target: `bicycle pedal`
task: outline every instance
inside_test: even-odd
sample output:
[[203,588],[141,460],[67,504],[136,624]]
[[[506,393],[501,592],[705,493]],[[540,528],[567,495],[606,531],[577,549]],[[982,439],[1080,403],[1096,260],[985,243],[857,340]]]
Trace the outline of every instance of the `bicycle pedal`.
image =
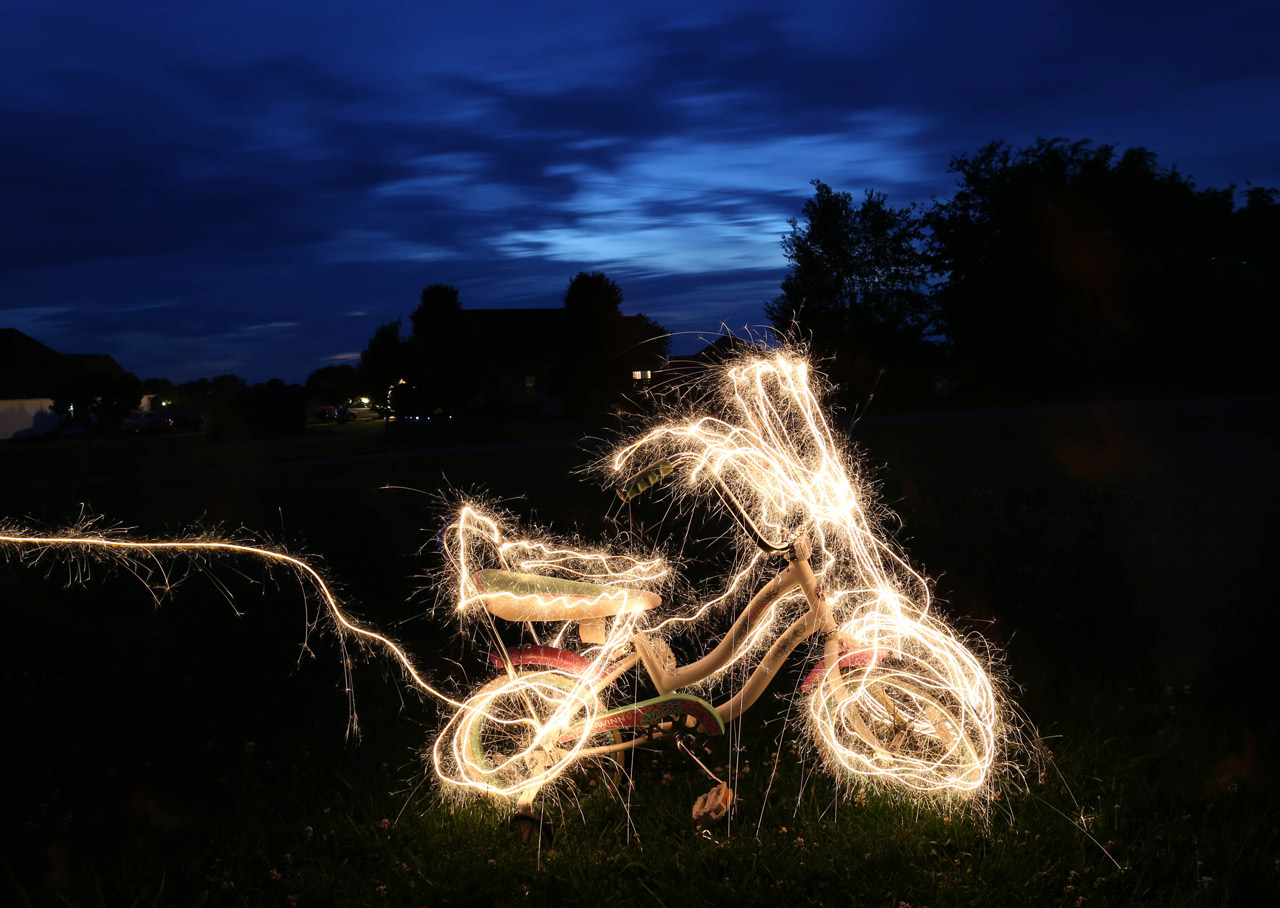
[[706,826],[719,821],[727,815],[734,800],[734,791],[722,782],[695,801],[693,808],[693,820],[697,826]]

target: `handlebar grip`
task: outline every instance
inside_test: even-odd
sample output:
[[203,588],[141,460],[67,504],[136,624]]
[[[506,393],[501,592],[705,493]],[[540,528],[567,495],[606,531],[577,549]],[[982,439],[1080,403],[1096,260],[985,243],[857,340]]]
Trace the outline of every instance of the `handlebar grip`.
[[673,472],[675,468],[669,459],[664,459],[652,464],[634,476],[622,487],[616,490],[620,499],[625,502],[630,502]]

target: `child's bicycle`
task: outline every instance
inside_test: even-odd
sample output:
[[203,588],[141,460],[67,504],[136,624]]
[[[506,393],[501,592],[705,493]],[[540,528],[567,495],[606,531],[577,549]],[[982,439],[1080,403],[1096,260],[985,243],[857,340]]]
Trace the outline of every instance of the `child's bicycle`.
[[[657,743],[673,744],[698,762],[704,745],[757,702],[801,642],[820,634],[821,658],[800,684],[807,729],[826,766],[843,782],[865,780],[930,793],[973,793],[988,781],[998,738],[996,695],[983,665],[929,608],[927,585],[878,537],[809,385],[807,366],[783,356],[742,361],[726,370],[723,417],[697,416],[657,427],[617,453],[611,468],[623,472],[643,449],[666,455],[624,482],[618,494],[627,503],[673,472],[683,473],[685,490],[725,506],[752,552],[717,602],[755,588],[727,632],[705,656],[679,666],[665,638],[676,623],[698,620],[707,610],[656,622],[667,569],[660,559],[592,552],[511,536],[499,521],[468,505],[444,535],[446,553],[458,572],[459,606],[492,632],[491,661],[500,672],[463,701],[436,741],[431,754],[438,776],[452,785],[508,800],[528,831],[538,823],[537,797],[575,765]],[[695,819],[704,823],[720,819],[731,806],[733,793],[722,781],[694,806]],[[508,649],[496,621],[522,624],[530,643]],[[641,668],[653,694],[642,698],[623,683]],[[696,694],[718,679],[727,690],[710,701]],[[739,683],[727,669],[756,661]]]

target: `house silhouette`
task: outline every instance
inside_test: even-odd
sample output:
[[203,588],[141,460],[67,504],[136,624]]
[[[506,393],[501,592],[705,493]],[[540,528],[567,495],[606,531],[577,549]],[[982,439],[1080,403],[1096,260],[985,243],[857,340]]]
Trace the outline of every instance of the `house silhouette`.
[[0,439],[8,439],[17,434],[43,434],[58,428],[61,420],[49,409],[59,388],[69,382],[86,375],[120,376],[127,373],[111,356],[104,354],[70,354],[60,353],[15,328],[1,328],[0,333]]

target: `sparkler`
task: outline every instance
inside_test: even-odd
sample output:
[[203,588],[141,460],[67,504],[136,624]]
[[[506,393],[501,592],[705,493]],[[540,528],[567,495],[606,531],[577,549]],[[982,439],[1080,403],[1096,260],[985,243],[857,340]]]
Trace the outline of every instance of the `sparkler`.
[[[346,658],[346,639],[351,638],[385,651],[401,666],[409,680],[422,691],[454,707],[462,705],[428,682],[402,647],[390,638],[355,621],[345,610],[321,573],[304,560],[280,550],[205,536],[174,540],[135,540],[94,530],[91,524],[59,534],[41,534],[8,528],[0,531],[0,548],[9,550],[31,563],[38,563],[49,557],[64,557],[74,564],[89,559],[122,565],[137,575],[133,559],[148,558],[158,562],[160,556],[185,556],[243,555],[261,559],[270,564],[286,567],[295,573],[305,590],[310,590],[318,599],[337,631],[344,655],[344,667],[349,672],[350,661]],[[354,709],[351,713],[351,729],[355,732],[356,722]],[[349,677],[347,689],[352,690]]]
[[[633,473],[641,458],[662,457],[681,468],[677,495],[699,505],[722,488],[766,535],[783,541],[802,531],[814,544],[813,567],[839,626],[838,638],[851,656],[830,659],[808,695],[808,725],[818,752],[837,778],[861,778],[920,793],[971,794],[987,784],[1003,731],[996,693],[985,667],[933,611],[929,584],[878,532],[870,497],[824,417],[809,366],[798,358],[783,354],[741,361],[723,370],[721,396],[697,395],[700,410],[665,421],[619,449],[607,461],[612,476]],[[482,689],[452,721],[435,748],[436,767],[447,779],[499,796],[518,795],[553,781],[582,755],[610,749],[587,744],[586,733],[603,708],[600,693],[621,667],[635,664],[633,634],[641,630],[644,640],[682,623],[693,623],[758,586],[768,566],[756,548],[716,596],[647,627],[644,614],[621,607],[607,636],[591,639],[590,663],[573,672],[514,672]],[[459,609],[490,603],[481,613],[498,612],[472,561],[481,542],[494,550],[502,566],[596,580],[608,590],[573,604],[553,589],[529,592],[505,613],[515,620],[565,620],[588,613],[628,590],[666,577],[659,560],[555,548],[527,541],[505,542],[496,520],[466,507],[452,529],[460,582]],[[797,587],[773,602],[733,653],[704,683],[711,683],[775,636],[781,607],[803,596]],[[496,761],[483,756],[486,735],[495,739]]]
[[[801,357],[780,353],[740,360],[710,374],[712,393],[687,393],[675,414],[617,449],[605,463],[611,478],[633,472],[642,459],[664,458],[679,469],[673,495],[685,504],[702,505],[716,494],[738,503],[748,521],[773,540],[807,539],[812,545],[810,564],[831,614],[824,663],[805,686],[807,724],[814,747],[838,780],[868,780],[902,791],[973,794],[988,785],[1003,731],[1000,702],[986,667],[933,610],[929,584],[881,534],[872,497],[823,414],[816,378]],[[621,741],[609,699],[619,680],[642,660],[669,655],[661,636],[740,601],[766,578],[767,559],[744,535],[743,560],[714,595],[656,619],[654,610],[674,580],[669,562],[656,554],[590,548],[521,531],[510,520],[468,501],[440,537],[454,576],[450,610],[462,623],[490,634],[503,674],[461,700],[430,684],[398,642],[350,618],[322,575],[304,560],[279,549],[208,537],[143,542],[82,527],[59,535],[0,531],[0,545],[36,562],[51,553],[121,561],[166,556],[248,555],[291,570],[322,605],[344,644],[349,637],[387,653],[402,667],[409,683],[453,710],[428,751],[433,773],[450,790],[527,803],[580,764],[635,744]],[[699,684],[724,683],[727,671],[778,638],[779,615],[813,595],[793,585],[764,600],[732,652]],[[512,654],[503,645],[494,619],[559,625],[540,655]],[[736,700],[707,712],[701,721],[716,724],[741,712]],[[576,631],[582,646],[578,654],[562,652]]]
[[[877,530],[877,516],[851,457],[838,443],[824,415],[810,366],[797,356],[781,353],[772,357],[746,359],[724,368],[721,385],[699,399],[700,410],[661,424],[619,449],[608,463],[614,472],[633,470],[641,458],[665,457],[681,469],[677,495],[699,504],[724,487],[765,534],[784,541],[800,530],[813,541],[813,571],[822,583],[845,648],[856,656],[830,659],[808,699],[809,727],[819,753],[837,778],[858,777],[921,792],[973,793],[988,782],[1003,729],[995,689],[985,668],[932,609],[930,585]],[[731,599],[762,577],[763,564],[757,552],[732,578],[724,593],[703,608]]]
[[[575,673],[560,671],[517,672],[501,644],[495,628],[489,627],[503,657],[506,674],[486,685],[466,701],[443,728],[432,749],[433,766],[441,781],[497,798],[528,798],[560,777],[591,750],[592,736],[588,731],[604,708],[599,692],[619,674],[609,668],[627,650],[641,613],[657,603],[657,595],[643,593],[658,587],[670,574],[664,559],[588,550],[526,537],[511,538],[514,528],[468,503],[442,535],[445,553],[457,573],[456,611],[488,621],[495,612],[516,621],[564,622],[553,643],[558,646],[576,620],[582,642],[594,644],[586,649],[587,665]],[[501,594],[502,605],[494,606],[495,595],[483,582],[484,565],[495,562],[529,579],[520,589]],[[582,593],[584,579],[603,592]],[[602,618],[616,616],[607,626]]]

